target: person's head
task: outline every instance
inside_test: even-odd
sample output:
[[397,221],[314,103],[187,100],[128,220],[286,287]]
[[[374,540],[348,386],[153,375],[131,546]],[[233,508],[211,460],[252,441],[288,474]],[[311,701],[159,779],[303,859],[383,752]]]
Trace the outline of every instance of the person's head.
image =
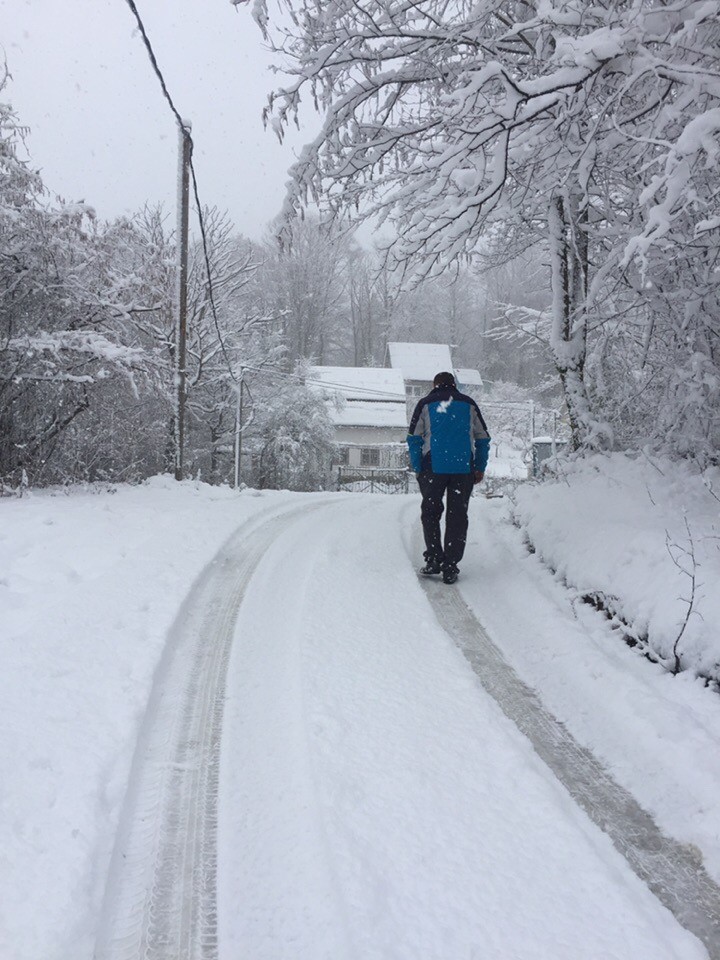
[[436,388],[456,388],[456,383],[453,374],[449,372],[440,372],[435,375],[433,382],[433,386]]

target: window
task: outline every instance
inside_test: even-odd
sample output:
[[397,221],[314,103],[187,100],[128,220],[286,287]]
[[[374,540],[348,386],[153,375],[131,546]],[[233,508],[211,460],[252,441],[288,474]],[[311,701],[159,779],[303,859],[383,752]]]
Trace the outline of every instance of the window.
[[349,447],[345,446],[341,446],[337,448],[335,456],[335,463],[339,465],[349,465]]
[[407,398],[420,398],[424,396],[429,392],[431,385],[412,383],[407,383],[406,388]]
[[361,452],[360,465],[366,467],[379,466],[380,460],[380,450],[376,447],[362,447]]

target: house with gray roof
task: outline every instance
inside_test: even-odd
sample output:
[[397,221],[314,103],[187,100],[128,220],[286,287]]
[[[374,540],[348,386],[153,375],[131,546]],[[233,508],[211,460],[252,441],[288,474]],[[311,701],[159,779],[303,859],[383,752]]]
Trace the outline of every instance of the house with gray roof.
[[441,371],[449,371],[453,373],[461,390],[475,397],[482,386],[482,379],[478,370],[454,367],[450,345],[437,343],[423,343],[389,342],[386,351],[386,365],[402,374],[408,407],[414,406],[418,399],[426,395],[432,388],[434,376]]
[[363,468],[397,468],[406,466],[406,438],[408,425],[404,384],[400,371],[388,368],[339,367],[315,366],[308,371],[307,385],[321,394],[327,403],[329,414],[335,429],[336,456],[333,465]]

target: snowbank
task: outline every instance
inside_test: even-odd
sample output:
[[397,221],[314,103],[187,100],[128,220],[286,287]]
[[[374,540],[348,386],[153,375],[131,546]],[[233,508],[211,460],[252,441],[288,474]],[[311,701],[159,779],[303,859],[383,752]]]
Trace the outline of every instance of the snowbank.
[[487,479],[508,479],[520,481],[527,479],[528,475],[528,466],[525,460],[525,454],[521,444],[517,439],[506,434],[492,437],[489,457],[486,472]]
[[[571,733],[652,816],[664,834],[701,851],[708,873],[720,883],[720,698],[688,670],[675,677],[658,664],[650,663],[624,644],[611,623],[581,600],[582,590],[574,594],[537,554],[531,556],[523,543],[523,533],[512,524],[508,500],[472,498],[468,548],[463,562],[459,590],[504,656],[523,681],[537,691],[546,709]],[[554,547],[554,561],[565,570],[586,534],[598,555],[605,535],[603,522],[577,529],[573,516],[550,516],[545,491],[553,495],[554,482],[533,489],[525,488],[520,498],[526,524],[544,524],[545,542]],[[565,497],[557,501],[567,512],[584,491],[576,488],[575,478],[568,478]],[[630,535],[621,530],[618,535],[624,545],[635,543],[629,526]],[[622,488],[616,480],[611,485],[616,497]],[[593,487],[589,476],[585,478],[588,495]],[[609,483],[607,475],[597,483]]]
[[81,960],[92,956],[94,926],[138,730],[166,635],[191,583],[240,522],[260,510],[276,511],[293,495],[234,491],[160,477],[139,486],[98,493],[77,491],[34,494],[19,500],[0,500],[0,675],[0,854],[0,957],[15,960]]
[[514,513],[532,548],[573,588],[615,617],[625,631],[669,669],[687,670],[720,681],[720,469],[699,472],[684,464],[642,456],[636,458],[615,454],[595,457],[562,467],[556,478],[517,489]]

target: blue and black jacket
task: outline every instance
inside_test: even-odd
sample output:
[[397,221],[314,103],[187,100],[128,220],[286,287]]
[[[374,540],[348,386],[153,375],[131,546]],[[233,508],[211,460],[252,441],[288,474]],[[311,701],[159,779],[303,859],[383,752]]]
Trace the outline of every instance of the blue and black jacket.
[[439,474],[466,474],[476,471],[484,472],[488,461],[490,439],[484,419],[475,401],[454,388],[446,387],[436,387],[417,404],[410,423],[407,441],[412,469],[417,473],[428,471]]

